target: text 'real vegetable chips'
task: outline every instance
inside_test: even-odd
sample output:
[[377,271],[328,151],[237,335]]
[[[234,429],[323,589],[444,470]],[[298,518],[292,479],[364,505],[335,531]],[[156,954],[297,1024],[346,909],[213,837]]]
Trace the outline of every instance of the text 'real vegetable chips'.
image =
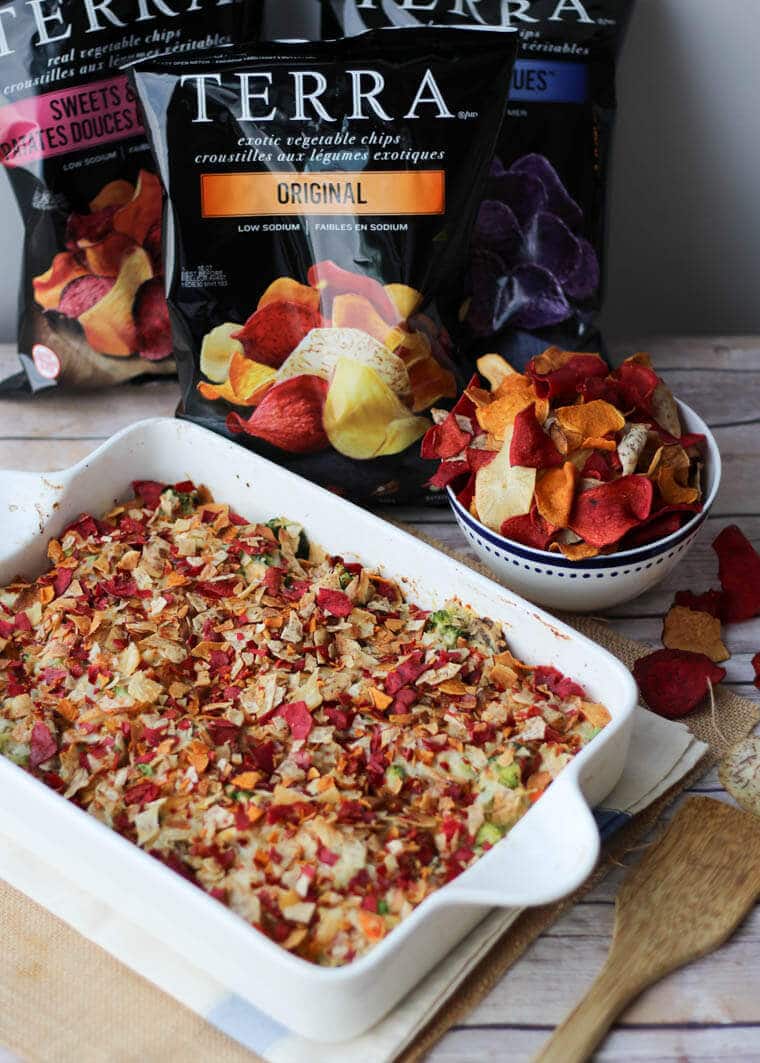
[[466,30],[381,30],[350,42],[264,44],[254,51],[224,50],[191,63],[173,56],[138,65],[132,72],[170,204],[172,238],[167,247],[168,297],[183,395],[181,415],[220,432],[332,490],[357,499],[397,500],[419,496],[430,474],[419,454],[419,440],[432,425],[430,407],[454,399],[464,382],[453,338],[470,234],[503,115],[517,36]]
[[356,34],[378,26],[413,26],[421,23],[454,26],[472,25],[518,31],[520,44],[510,90],[508,110],[478,216],[471,248],[468,296],[462,308],[476,353],[497,350],[519,368],[550,344],[570,350],[599,350],[600,342],[596,323],[600,309],[608,169],[616,108],[615,59],[634,0],[326,0],[322,2],[324,35]]
[[199,52],[240,39],[244,15],[248,18],[247,32],[256,36],[261,20],[261,0],[110,0],[106,4],[81,0],[15,0],[0,8],[0,160],[6,169],[21,212],[25,231],[19,301],[18,346],[22,371],[0,385],[0,392],[37,392],[54,387],[100,387],[140,376],[173,372],[171,337],[161,269],[161,188],[149,152],[134,93],[120,67],[136,58],[167,52]]

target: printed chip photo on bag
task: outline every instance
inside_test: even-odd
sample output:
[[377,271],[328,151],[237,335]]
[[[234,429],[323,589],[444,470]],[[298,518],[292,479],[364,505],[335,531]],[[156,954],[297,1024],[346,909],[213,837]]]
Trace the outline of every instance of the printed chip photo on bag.
[[519,369],[549,346],[578,351],[605,351],[599,328],[603,291],[607,187],[613,125],[616,113],[615,60],[634,0],[424,0],[322,0],[322,36],[356,35],[383,26],[488,27],[518,33],[519,48],[509,92],[509,103],[470,247],[468,276],[460,313],[469,333],[469,345],[475,356],[497,350]]
[[419,441],[431,425],[432,405],[453,400],[467,375],[457,344],[457,314],[470,234],[502,119],[516,43],[488,32],[409,30],[381,30],[350,42],[262,44],[256,51],[228,50],[191,63],[173,56],[139,64],[131,71],[167,195],[170,220],[168,298],[182,390],[180,415],[225,434],[334,491],[361,501],[422,499],[431,467],[419,456]]
[[165,375],[175,372],[161,261],[162,190],[149,151],[132,87],[121,69],[124,63],[156,53],[201,51],[240,39],[244,13],[250,34],[256,34],[262,17],[260,0],[160,0],[112,0],[107,4],[93,4],[86,0],[38,0],[5,5],[0,12],[0,154],[21,212],[25,230],[19,298],[18,341],[21,372],[0,384],[0,394],[38,392],[57,386],[72,388],[102,387],[147,375]]

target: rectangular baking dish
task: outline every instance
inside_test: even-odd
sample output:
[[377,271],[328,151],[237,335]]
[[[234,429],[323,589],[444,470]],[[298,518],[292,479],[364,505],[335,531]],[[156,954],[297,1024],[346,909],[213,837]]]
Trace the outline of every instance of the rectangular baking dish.
[[0,583],[20,574],[35,576],[46,568],[46,543],[82,512],[102,513],[126,495],[132,478],[174,482],[192,478],[252,520],[284,515],[303,524],[311,538],[335,554],[357,558],[397,580],[415,602],[432,609],[454,596],[503,624],[512,652],[531,663],[551,664],[580,681],[613,714],[610,725],[575,759],[517,826],[470,870],[426,900],[368,955],[341,969],[322,969],[286,952],[225,908],[0,755],[0,801],[16,840],[176,952],[298,1034],[320,1041],[340,1041],[359,1035],[376,1023],[494,907],[518,908],[549,903],[571,892],[588,876],[597,858],[600,840],[590,809],[615,787],[624,766],[637,696],[632,676],[619,661],[581,635],[503,588],[390,524],[206,430],[181,421],[164,418],[141,422],[120,432],[75,467],[51,474],[0,472],[0,508],[3,534],[0,549]]

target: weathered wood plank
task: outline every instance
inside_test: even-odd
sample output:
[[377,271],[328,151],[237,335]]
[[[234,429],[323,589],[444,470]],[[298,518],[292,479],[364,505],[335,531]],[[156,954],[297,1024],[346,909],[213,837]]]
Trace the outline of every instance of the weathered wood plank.
[[[609,945],[609,937],[576,937],[563,942],[546,934],[537,941],[487,998],[468,1017],[466,1025],[529,1025],[558,1024],[591,984],[604,963]],[[760,965],[757,961],[758,945],[756,940],[744,940],[737,936],[718,951],[669,976],[634,1003],[622,1017],[621,1024],[759,1022],[760,1018]]]
[[[717,1060],[725,1060],[731,1063],[756,1063],[760,1055],[760,1030],[754,1026],[705,1028],[623,1029],[616,1027],[594,1057],[595,1063],[685,1063],[713,1063]],[[511,1027],[502,1029],[456,1029],[438,1044],[427,1058],[430,1063],[528,1063],[549,1037],[550,1029],[523,1029]]]
[[737,336],[723,337],[701,336],[687,337],[652,336],[648,337],[614,339],[611,345],[611,360],[616,364],[623,358],[638,350],[646,350],[652,355],[656,367],[662,370],[671,369],[708,370],[715,369],[756,372],[760,366],[760,339],[756,336]]

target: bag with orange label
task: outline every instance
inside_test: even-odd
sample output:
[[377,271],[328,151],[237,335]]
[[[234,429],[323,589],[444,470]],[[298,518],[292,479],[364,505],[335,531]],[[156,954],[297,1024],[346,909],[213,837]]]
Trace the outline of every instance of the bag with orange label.
[[183,397],[181,416],[238,439],[244,445],[337,492],[358,499],[399,500],[421,497],[432,469],[419,456],[420,439],[431,425],[430,407],[455,398],[466,372],[456,347],[457,316],[471,230],[501,124],[515,50],[500,32],[379,30],[349,42],[265,44],[250,52],[234,49],[191,62],[172,57],[141,64],[131,71],[168,198],[172,236],[166,248],[168,299]]
[[156,53],[201,51],[240,40],[244,15],[250,37],[257,35],[261,20],[262,0],[110,0],[105,4],[83,0],[35,0],[26,4],[18,0],[0,9],[0,155],[20,209],[25,229],[18,315],[18,348],[22,371],[0,384],[0,394],[44,391],[55,387],[96,388],[148,375],[173,373],[172,345],[161,270],[162,193],[141,124],[134,93],[120,67],[127,62]]

